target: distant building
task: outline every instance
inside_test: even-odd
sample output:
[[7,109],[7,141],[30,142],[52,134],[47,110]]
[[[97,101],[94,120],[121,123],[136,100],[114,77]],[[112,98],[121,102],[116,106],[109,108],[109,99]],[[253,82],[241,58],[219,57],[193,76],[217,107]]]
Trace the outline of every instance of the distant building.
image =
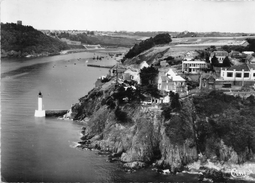
[[18,20],[17,23],[17,25],[22,25],[22,21]]
[[223,63],[223,60],[227,57],[229,56],[228,52],[224,51],[215,51],[213,52],[212,52],[209,59],[210,61],[211,63],[211,61],[214,56],[218,59],[219,63]]
[[204,61],[183,61],[182,64],[182,72],[187,73],[196,74],[200,72],[202,70],[200,69],[207,68],[207,63]]

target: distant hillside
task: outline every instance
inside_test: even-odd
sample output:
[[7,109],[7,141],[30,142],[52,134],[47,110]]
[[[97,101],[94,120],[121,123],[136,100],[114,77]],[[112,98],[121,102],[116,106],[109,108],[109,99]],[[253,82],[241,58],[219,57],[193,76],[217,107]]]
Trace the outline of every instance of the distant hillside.
[[85,33],[74,35],[70,34],[65,32],[66,33],[61,33],[56,35],[60,38],[65,38],[69,39],[73,41],[79,41],[84,44],[100,44],[104,46],[119,46],[130,47],[139,42],[135,39],[134,38],[122,37],[104,36],[94,35],[90,36]]
[[125,56],[125,59],[129,59],[134,57],[145,51],[150,49],[151,48],[156,45],[165,44],[167,44],[171,42],[172,41],[171,36],[167,33],[163,34],[159,34],[152,38],[147,39],[143,41],[138,44],[135,44],[129,51]]
[[16,56],[23,57],[28,55],[37,56],[45,55],[56,54],[60,51],[69,48],[67,44],[46,35],[39,31],[35,29],[31,26],[27,26],[19,25],[12,23],[7,23],[5,24],[1,23],[1,55],[2,57],[9,56]]

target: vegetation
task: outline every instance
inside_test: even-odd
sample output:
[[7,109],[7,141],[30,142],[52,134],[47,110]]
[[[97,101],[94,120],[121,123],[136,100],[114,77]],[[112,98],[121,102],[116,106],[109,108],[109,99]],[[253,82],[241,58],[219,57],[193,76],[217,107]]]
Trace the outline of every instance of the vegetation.
[[125,56],[125,60],[127,58],[132,58],[138,55],[144,51],[149,49],[156,45],[163,44],[167,44],[171,42],[172,41],[171,36],[167,33],[165,34],[159,34],[154,37],[155,38],[150,38],[143,41],[138,44],[135,44],[129,51]]
[[147,68],[145,66],[142,70],[141,68],[140,74],[141,84],[141,89],[143,93],[151,95],[153,97],[158,98],[160,97],[159,92],[157,88],[157,84],[156,80],[158,75],[158,71],[155,67],[151,66]]
[[[255,125],[254,121],[255,99],[253,95],[245,100],[237,97],[226,95],[220,92],[213,91],[209,94],[202,94],[199,96],[193,98],[193,104],[188,101],[186,101],[184,106],[174,104],[173,100],[174,95],[172,94],[171,103],[162,107],[162,114],[165,120],[166,134],[174,144],[183,144],[186,140],[190,140],[195,143],[189,146],[197,146],[197,150],[208,157],[215,154],[220,160],[227,161],[230,155],[226,154],[222,155],[222,142],[227,146],[232,148],[238,155],[238,162],[240,163],[252,158],[255,151]],[[180,115],[172,114],[174,107],[179,107],[178,114]]]
[[223,63],[219,63],[219,62],[216,56],[214,55],[212,59],[211,58],[212,66],[219,67],[229,67],[233,65],[229,58],[227,57],[224,58]]
[[[218,157],[219,155],[220,148],[219,144],[221,140],[228,146],[232,147],[238,155],[242,155],[244,153],[248,150],[248,156],[255,152],[255,137],[254,133],[255,129],[254,117],[255,117],[254,111],[255,107],[254,97],[250,97],[244,101],[242,99],[216,92],[212,92],[208,95],[202,96],[194,98],[194,103],[199,115],[205,115],[209,117],[207,122],[203,120],[199,119],[196,125],[196,130],[199,148],[201,152],[205,152],[206,148],[214,152]],[[239,159],[240,162],[245,161],[245,159],[250,157],[244,157],[244,159]]]
[[29,54],[39,54],[44,52],[51,53],[57,53],[62,50],[64,49],[68,49],[69,48],[67,44],[62,42],[58,40],[45,35],[41,32],[35,29],[31,26],[25,26],[19,25],[12,23],[7,23],[5,24],[1,23],[1,43],[2,49],[6,52],[12,51],[19,52],[19,56],[25,56]]

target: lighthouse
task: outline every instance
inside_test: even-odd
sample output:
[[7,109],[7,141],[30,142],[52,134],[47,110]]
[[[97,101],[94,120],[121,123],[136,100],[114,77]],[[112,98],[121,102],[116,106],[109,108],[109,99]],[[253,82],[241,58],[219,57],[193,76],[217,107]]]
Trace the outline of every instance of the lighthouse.
[[38,117],[45,117],[45,110],[43,110],[43,105],[42,100],[43,96],[41,92],[39,92],[38,97],[38,110],[35,110],[35,115],[33,116]]

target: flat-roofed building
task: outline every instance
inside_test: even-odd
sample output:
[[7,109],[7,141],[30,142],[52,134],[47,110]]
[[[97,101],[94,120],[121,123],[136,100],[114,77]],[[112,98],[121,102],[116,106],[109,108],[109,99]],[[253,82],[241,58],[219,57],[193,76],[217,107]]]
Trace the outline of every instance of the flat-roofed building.
[[182,64],[182,72],[187,73],[195,74],[200,73],[198,72],[202,70],[200,69],[207,68],[207,63],[204,61],[200,61],[196,60],[198,61],[183,61]]
[[223,84],[228,83],[231,87],[232,85],[241,86],[250,86],[254,84],[255,82],[255,64],[241,64],[243,65],[239,65],[233,66],[229,68],[221,69],[220,78],[215,80],[218,84],[221,83]]

